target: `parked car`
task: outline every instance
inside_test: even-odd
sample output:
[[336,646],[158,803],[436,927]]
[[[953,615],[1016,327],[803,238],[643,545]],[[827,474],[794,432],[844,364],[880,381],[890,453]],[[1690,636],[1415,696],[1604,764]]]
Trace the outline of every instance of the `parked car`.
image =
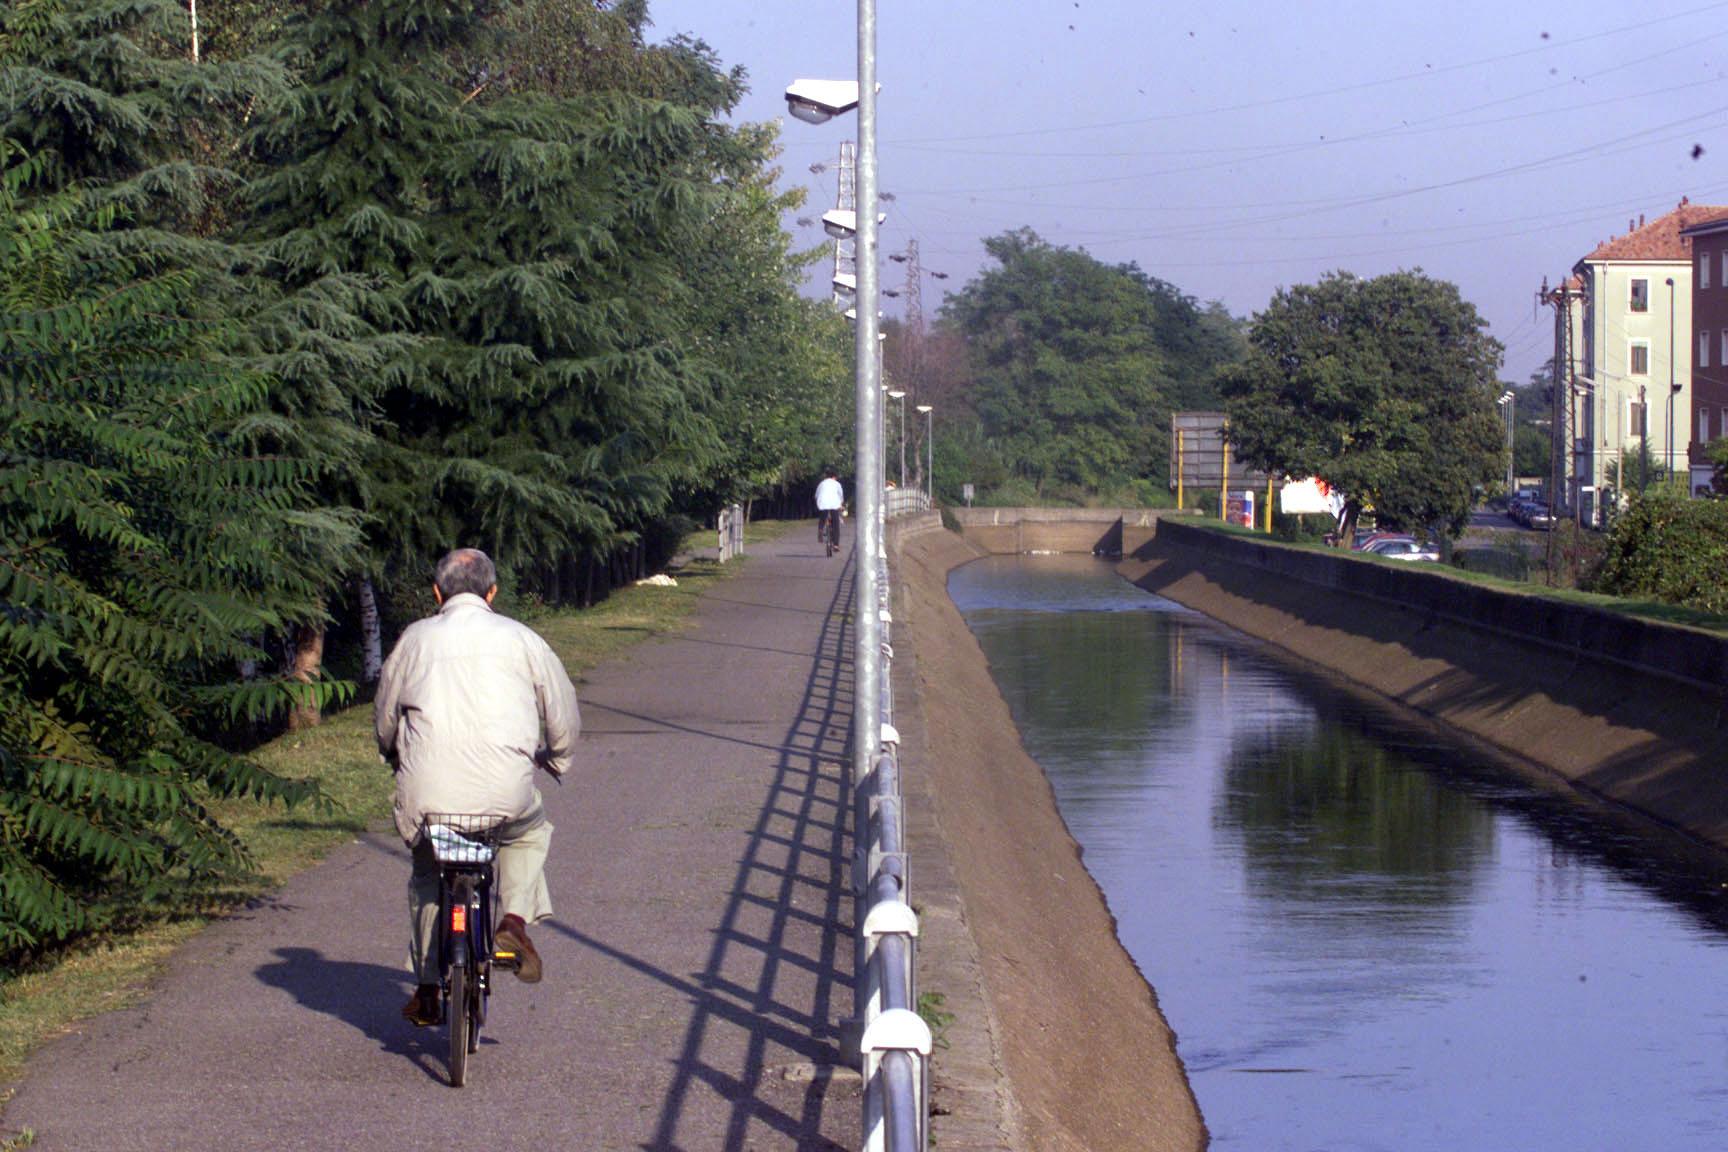
[[1415,538],[1408,534],[1402,533],[1375,531],[1357,536],[1352,546],[1353,550],[1360,551],[1369,551],[1372,545],[1389,540],[1411,540]]
[[1532,503],[1522,507],[1520,520],[1524,525],[1533,529],[1545,530],[1551,528],[1553,523],[1553,517],[1550,510],[1546,505],[1538,503]]
[[1440,558],[1438,549],[1409,537],[1376,540],[1364,551],[1370,554],[1401,560],[1422,561],[1438,561]]

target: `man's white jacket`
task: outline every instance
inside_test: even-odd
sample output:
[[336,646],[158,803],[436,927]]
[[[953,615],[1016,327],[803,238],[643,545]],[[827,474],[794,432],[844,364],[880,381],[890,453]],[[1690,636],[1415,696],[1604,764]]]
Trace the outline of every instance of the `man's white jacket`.
[[526,813],[535,800],[534,757],[544,738],[551,769],[562,774],[572,769],[581,720],[575,690],[560,660],[542,638],[524,625],[494,612],[482,596],[465,593],[447,598],[436,616],[415,622],[404,631],[382,670],[375,702],[375,730],[380,751],[396,761],[395,823],[405,841],[413,841],[424,812],[481,814],[515,818]]

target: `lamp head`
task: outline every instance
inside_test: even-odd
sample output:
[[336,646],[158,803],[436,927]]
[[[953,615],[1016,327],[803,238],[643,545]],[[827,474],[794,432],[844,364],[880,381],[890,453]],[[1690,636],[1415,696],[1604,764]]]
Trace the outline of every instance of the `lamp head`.
[[798,79],[784,91],[790,114],[802,121],[813,124],[822,124],[835,116],[855,109],[860,99],[857,81],[845,81],[810,79]]
[[[823,213],[822,220],[823,226],[828,235],[841,240],[851,239],[856,235],[857,225],[857,214],[855,210],[835,208]],[[879,227],[886,219],[886,214],[879,213],[877,219]]]

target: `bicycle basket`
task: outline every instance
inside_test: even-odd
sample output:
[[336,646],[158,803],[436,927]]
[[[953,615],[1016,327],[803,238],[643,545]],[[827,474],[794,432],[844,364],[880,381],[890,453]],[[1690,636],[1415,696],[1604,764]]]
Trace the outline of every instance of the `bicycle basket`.
[[438,862],[445,864],[482,864],[492,862],[496,857],[498,841],[504,818],[494,815],[427,813],[422,818],[421,835],[431,845]]

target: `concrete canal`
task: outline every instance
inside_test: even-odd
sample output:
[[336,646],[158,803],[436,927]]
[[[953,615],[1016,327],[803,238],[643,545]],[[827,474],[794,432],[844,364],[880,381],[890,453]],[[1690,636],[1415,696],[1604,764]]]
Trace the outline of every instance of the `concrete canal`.
[[1033,756],[1042,764],[1088,867],[1109,901],[1123,943],[1156,989],[1217,1149],[1704,1149],[1720,1147],[1728,1118],[1728,860],[1617,812],[1533,788],[1481,763],[1430,727],[1376,710],[1222,625],[1124,583],[1109,564],[1088,558],[991,556],[955,570],[949,583]]

